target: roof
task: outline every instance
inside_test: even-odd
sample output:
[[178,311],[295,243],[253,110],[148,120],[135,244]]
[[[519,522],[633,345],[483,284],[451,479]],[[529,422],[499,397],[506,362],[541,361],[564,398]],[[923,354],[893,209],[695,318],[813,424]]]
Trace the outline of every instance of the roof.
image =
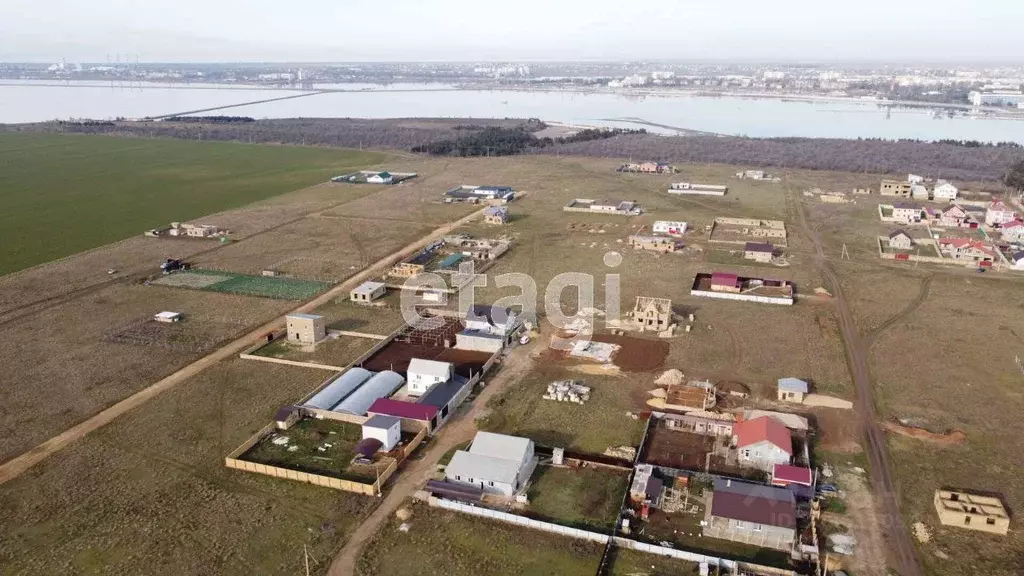
[[406,375],[419,374],[446,379],[450,377],[453,367],[452,363],[414,358],[410,360]]
[[388,370],[379,372],[374,375],[339,404],[333,407],[331,411],[344,412],[359,415],[365,415],[371,406],[377,399],[389,396],[404,384],[405,380],[399,373]]
[[920,206],[914,203],[910,202],[899,202],[894,205],[894,209],[909,209],[920,210],[921,208]]
[[889,238],[890,240],[902,235],[907,237],[910,238],[909,234],[902,229],[898,229],[889,234]]
[[481,185],[476,187],[475,190],[489,191],[502,192],[510,192],[515,190],[510,186]]
[[645,310],[652,305],[658,313],[671,314],[671,300],[666,298],[644,297],[642,296],[637,298],[634,310]]
[[375,414],[363,423],[364,427],[383,429],[387,430],[390,429],[396,425],[400,425],[400,420],[397,418],[392,416],[379,414]]
[[715,480],[710,514],[717,517],[737,520],[759,524],[792,529],[796,529],[796,510],[795,499],[792,492],[786,489],[719,478]]
[[744,247],[745,252],[751,252],[774,253],[774,247],[769,243],[765,243],[747,242]]
[[711,275],[711,284],[714,285],[737,286],[739,281],[737,274],[726,273],[722,272],[716,272]]
[[438,411],[437,407],[423,404],[384,398],[375,400],[368,410],[369,413],[382,414],[406,419],[422,421],[428,421],[436,415]]
[[453,398],[459,394],[468,383],[469,379],[455,374],[450,380],[435,385],[419,398],[418,403],[435,407],[439,409],[449,403]]
[[373,372],[359,367],[352,367],[330,382],[320,391],[304,403],[304,407],[317,408],[327,410],[336,405],[373,376]]
[[989,210],[998,211],[1010,211],[1010,209],[1004,202],[1000,201],[994,201],[988,208]]
[[352,290],[352,293],[363,294],[371,294],[377,290],[387,286],[383,283],[379,282],[367,281]]
[[466,316],[467,320],[473,320],[480,321],[485,320],[490,324],[496,327],[507,323],[512,312],[509,308],[505,307],[482,304],[474,304],[467,312]]
[[1023,260],[1024,260],[1024,251],[1020,251],[1018,252],[1013,254],[1012,257],[1013,261],[1016,262]]
[[297,313],[285,315],[287,319],[295,319],[312,320],[316,320],[323,319],[323,316],[313,314]]
[[445,469],[446,477],[452,477],[471,478],[475,481],[492,482],[516,486],[519,472],[519,462],[508,459],[490,456],[463,451],[457,451]]
[[155,315],[156,318],[160,318],[171,319],[176,318],[181,316],[182,314],[178,312],[163,311],[156,314]]
[[485,210],[484,214],[490,216],[507,216],[508,212],[507,208],[500,206],[490,206]]
[[355,453],[366,458],[370,458],[383,447],[383,443],[379,439],[373,438],[365,438],[356,443],[353,450]]
[[295,406],[289,406],[284,406],[279,409],[276,414],[275,419],[276,422],[284,422],[288,418],[295,412],[296,408]]
[[1024,227],[1024,222],[1017,220],[1013,221],[1002,225],[1000,229],[1003,230],[1012,229],[1022,227]]
[[795,483],[810,486],[812,482],[812,474],[809,468],[795,466],[783,464],[775,464],[773,470],[772,477],[773,481],[781,481],[789,483]]
[[809,429],[809,425],[807,419],[796,414],[764,410],[743,410],[743,420],[752,420],[757,418],[766,416],[777,420],[789,429],[805,431]]
[[796,378],[788,377],[777,380],[777,386],[779,390],[792,391],[794,392],[807,393],[809,389],[808,382]]
[[382,178],[389,178],[393,176],[388,172],[387,171],[383,171],[376,174],[378,176]]
[[519,437],[480,431],[475,436],[469,451],[474,454],[503,458],[521,462],[529,450],[532,443],[528,438]]
[[772,417],[763,416],[754,419],[737,423],[733,428],[733,433],[737,438],[737,447],[740,448],[766,441],[779,448],[788,454],[792,455],[792,439],[789,431],[784,424]]

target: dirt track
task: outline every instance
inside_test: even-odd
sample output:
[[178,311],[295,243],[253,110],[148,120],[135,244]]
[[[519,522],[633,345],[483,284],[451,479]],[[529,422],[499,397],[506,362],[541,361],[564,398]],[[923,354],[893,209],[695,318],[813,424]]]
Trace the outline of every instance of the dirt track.
[[[146,388],[40,444],[27,452],[16,457],[0,466],[0,485],[15,478],[59,450],[99,428],[163,392],[192,377],[217,363],[241,352],[271,331],[281,328],[283,318],[279,318],[260,327]],[[382,258],[358,274],[288,313],[307,313],[350,290],[379,270],[391,265],[395,259],[410,255],[424,245],[481,216],[485,208],[438,228],[423,238],[397,251]]]
[[[850,371],[856,388],[856,400],[855,407],[860,423],[866,451],[871,467],[871,478],[873,491],[881,506],[879,525],[873,529],[882,531],[887,537],[889,564],[900,576],[923,576],[924,572],[917,557],[916,548],[903,521],[892,477],[885,435],[878,421],[873,398],[873,386],[868,365],[869,346],[862,339],[842,291],[841,281],[825,255],[820,235],[817,230],[808,226],[805,213],[798,200],[792,200],[792,192],[787,190],[790,201],[796,203],[795,210],[802,231],[815,245],[815,264],[831,289]],[[931,284],[926,282],[919,300],[923,301],[927,294],[927,287]]]
[[351,576],[356,573],[357,562],[363,548],[393,513],[417,490],[428,480],[432,478],[440,459],[447,451],[460,444],[472,440],[477,430],[475,420],[485,409],[488,400],[504,391],[507,387],[518,382],[532,369],[533,359],[527,352],[540,346],[539,339],[526,349],[522,348],[517,349],[505,359],[500,372],[477,397],[469,410],[456,416],[435,438],[435,442],[420,460],[412,461],[407,468],[398,472],[397,479],[378,508],[355,529],[351,538],[333,560],[328,572],[329,576]]

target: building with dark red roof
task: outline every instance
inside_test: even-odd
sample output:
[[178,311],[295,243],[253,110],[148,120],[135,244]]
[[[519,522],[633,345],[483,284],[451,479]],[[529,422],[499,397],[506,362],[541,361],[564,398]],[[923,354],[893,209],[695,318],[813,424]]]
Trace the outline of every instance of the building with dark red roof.
[[738,453],[738,462],[743,466],[759,468],[770,472],[775,464],[789,464],[793,453],[792,438],[789,429],[775,418],[763,416],[754,419],[739,422],[733,426],[733,437]]
[[797,524],[796,501],[792,492],[788,489],[720,478],[715,480],[714,489],[705,511],[705,524],[702,532],[704,536],[740,542],[787,551],[793,547],[797,537]]

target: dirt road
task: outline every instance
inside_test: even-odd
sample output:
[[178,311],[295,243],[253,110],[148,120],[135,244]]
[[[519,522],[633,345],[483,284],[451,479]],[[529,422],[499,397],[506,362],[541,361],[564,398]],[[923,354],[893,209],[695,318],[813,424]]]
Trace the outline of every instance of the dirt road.
[[[873,492],[881,507],[881,516],[875,529],[886,535],[888,542],[889,565],[902,576],[923,576],[923,571],[917,557],[916,548],[902,519],[899,504],[892,477],[885,434],[879,425],[873,398],[873,386],[868,365],[868,346],[863,342],[843,293],[839,277],[825,255],[819,232],[808,225],[805,212],[798,201],[794,201],[800,228],[815,246],[815,264],[822,274],[832,293],[848,364],[856,389],[856,411],[860,424],[866,452],[870,463]],[[792,198],[791,191],[786,192]]]
[[[192,377],[219,362],[238,354],[264,337],[269,332],[279,329],[283,323],[283,316],[262,326],[144,389],[18,456],[0,466],[0,484],[12,480],[52,454],[163,392]],[[376,273],[391,265],[397,259],[406,257],[427,244],[482,215],[485,208],[436,229],[426,236],[379,260],[351,278],[288,313],[307,313],[339,296],[343,295]]]
[[409,497],[432,477],[440,459],[447,451],[460,444],[472,440],[477,430],[474,420],[485,410],[488,400],[498,395],[510,386],[519,382],[533,367],[533,360],[529,352],[539,345],[537,339],[532,345],[516,349],[505,359],[500,372],[477,397],[470,408],[456,417],[436,437],[435,442],[420,460],[411,461],[407,468],[398,472],[398,479],[392,486],[378,508],[354,530],[351,538],[334,559],[328,572],[329,576],[350,576],[354,574],[359,556],[364,546]]

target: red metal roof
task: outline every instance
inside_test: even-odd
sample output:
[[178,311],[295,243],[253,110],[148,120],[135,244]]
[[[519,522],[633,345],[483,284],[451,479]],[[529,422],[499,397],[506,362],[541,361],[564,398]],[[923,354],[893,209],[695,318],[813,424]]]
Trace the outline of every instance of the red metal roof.
[[781,464],[775,464],[773,470],[772,479],[772,483],[777,485],[796,484],[810,486],[812,482],[812,474],[810,469],[796,466]]
[[767,441],[783,450],[788,454],[792,455],[792,440],[789,430],[779,421],[770,417],[762,416],[754,419],[737,423],[733,428],[733,434],[738,438],[737,447],[741,448],[764,441]]
[[388,398],[379,398],[368,408],[368,413],[375,414],[382,414],[402,418],[423,421],[428,421],[436,415],[438,411],[437,407],[428,405],[396,400]]
[[714,272],[711,277],[711,284],[718,286],[728,286],[735,287],[738,283],[738,274],[733,274],[721,272]]

